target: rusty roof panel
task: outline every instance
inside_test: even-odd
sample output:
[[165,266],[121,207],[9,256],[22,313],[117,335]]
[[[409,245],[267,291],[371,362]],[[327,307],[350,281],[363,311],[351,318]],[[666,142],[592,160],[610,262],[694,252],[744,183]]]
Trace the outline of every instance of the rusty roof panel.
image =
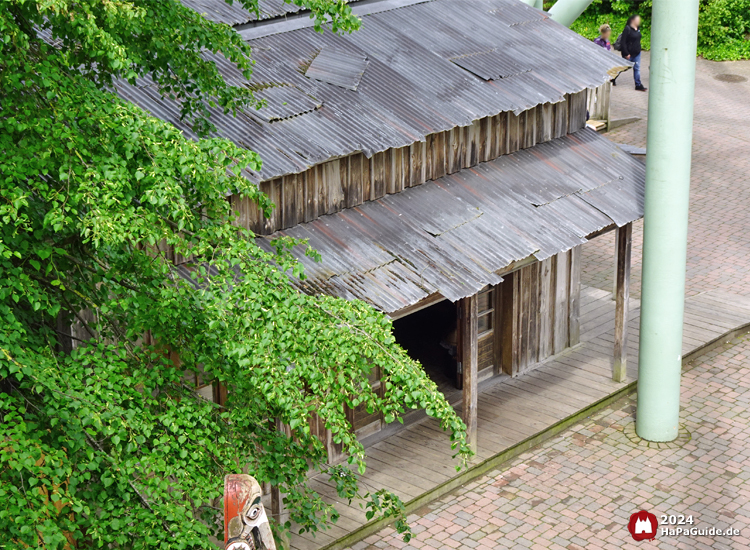
[[265,106],[251,113],[267,122],[273,122],[287,119],[307,113],[321,107],[322,103],[317,100],[313,97],[306,94],[294,86],[274,86],[259,91],[255,93],[256,98],[265,100]]
[[[437,292],[453,301],[474,294],[487,285],[502,281],[497,272],[514,262],[531,256],[541,260],[585,242],[585,236],[614,224],[619,226],[642,217],[645,170],[644,165],[592,130],[587,129],[534,147],[534,155],[521,151],[398,193],[258,239],[261,246],[270,249],[270,240],[281,234],[304,238],[322,255],[320,264],[300,254],[308,279],[293,283],[307,292],[322,292],[350,299],[359,298],[384,311],[392,313]],[[535,199],[542,195],[549,199],[536,207]]]
[[305,72],[306,77],[321,81],[354,91],[356,90],[367,66],[367,56],[362,53],[342,50],[325,46],[314,58]]

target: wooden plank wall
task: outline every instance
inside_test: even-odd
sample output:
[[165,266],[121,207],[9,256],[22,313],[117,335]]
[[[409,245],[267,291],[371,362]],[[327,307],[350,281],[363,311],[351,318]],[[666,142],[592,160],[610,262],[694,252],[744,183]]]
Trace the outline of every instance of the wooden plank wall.
[[316,437],[324,443],[330,461],[335,462],[343,458],[343,446],[340,444],[336,444],[333,440],[332,433],[325,427],[325,423],[318,415],[313,413],[309,419],[310,433]]
[[478,317],[478,300],[476,294],[461,300],[460,306],[461,310],[459,335],[461,339],[460,351],[461,357],[463,382],[462,387],[462,418],[466,426],[466,442],[473,452],[477,452],[477,417],[478,395],[477,391],[478,375],[478,329],[477,325]]
[[[475,341],[463,361],[463,368],[473,368],[469,377],[476,376],[478,381],[495,374],[505,373],[514,376],[524,373],[549,357],[579,342],[579,314],[581,245],[540,262],[536,262],[504,275],[504,281],[494,288],[493,299],[494,315],[493,332],[480,339],[473,326]],[[379,432],[385,425],[381,415],[365,413],[364,404],[354,409],[346,409],[349,419],[359,438]],[[331,464],[342,459],[341,446],[333,444],[331,436],[316,416],[311,423],[311,431],[326,443]],[[369,381],[377,391],[382,391],[378,372],[373,372]],[[476,302],[477,294],[464,301],[464,305]],[[464,369],[463,386],[466,390],[467,373]]]
[[500,315],[499,334],[495,344],[500,346],[500,360],[502,372],[514,376],[522,373],[538,363],[570,346],[576,345],[579,341],[580,255],[582,248],[578,246],[571,250],[532,264],[506,275],[500,286]]
[[230,200],[239,217],[238,224],[259,234],[267,234],[362,204],[444,176],[489,160],[577,131],[585,126],[587,90],[569,96],[561,103],[540,105],[518,115],[508,112],[475,121],[471,126],[459,127],[426,136],[425,142],[417,142],[407,147],[390,149],[376,154],[369,159],[359,153],[317,165],[304,172],[261,182],[260,187],[276,206],[269,218],[264,217],[256,205],[247,199],[233,196]]
[[610,121],[610,108],[611,82],[608,82],[598,87],[587,90],[587,109],[589,113],[589,119],[598,120]]

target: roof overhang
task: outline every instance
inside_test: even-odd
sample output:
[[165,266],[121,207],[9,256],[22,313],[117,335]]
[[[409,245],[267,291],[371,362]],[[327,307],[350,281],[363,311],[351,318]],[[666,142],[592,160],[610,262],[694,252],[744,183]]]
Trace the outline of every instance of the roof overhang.
[[271,249],[270,241],[282,234],[304,239],[322,255],[320,264],[300,252],[299,257],[308,278],[292,282],[307,293],[323,293],[350,299],[360,299],[387,313],[399,311],[437,293],[453,301],[475,294],[484,287],[502,282],[501,272],[514,263],[532,257],[539,261],[586,242],[586,237],[613,226],[622,226],[643,216],[645,165],[591,129],[584,130],[481,164],[407,190],[258,239],[262,247]]

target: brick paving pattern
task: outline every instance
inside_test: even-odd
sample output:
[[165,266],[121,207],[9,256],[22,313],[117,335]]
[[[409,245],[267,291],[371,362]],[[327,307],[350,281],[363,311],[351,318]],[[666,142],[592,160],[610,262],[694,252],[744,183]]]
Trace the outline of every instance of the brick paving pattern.
[[[430,550],[460,548],[483,550],[511,548],[556,550],[672,548],[689,549],[750,549],[750,357],[750,336],[744,336],[697,359],[683,374],[683,432],[691,438],[681,446],[634,441],[633,427],[634,399],[623,399],[555,438],[511,461],[508,465],[470,483],[455,492],[424,507],[409,518],[415,536],[407,545],[389,527],[351,547],[355,550],[398,548],[406,550]],[[659,533],[654,541],[634,542],[626,529],[630,515],[641,509],[648,510],[660,518],[661,514],[693,516],[695,528],[740,529],[739,537],[664,537]]]
[[[371,550],[383,548],[425,549],[473,548],[479,550],[518,548],[561,550],[641,548],[730,549],[750,548],[750,389],[750,339],[744,338],[701,357],[683,377],[683,423],[692,438],[682,446],[666,445],[650,447],[633,436],[634,403],[630,398],[602,411],[502,468],[427,506],[409,517],[416,536],[407,545],[389,527],[353,546],[352,550]],[[686,294],[691,296],[713,288],[744,296],[750,295],[750,122],[750,61],[717,63],[698,59]],[[655,541],[635,543],[625,529],[631,512],[646,508],[659,517],[662,513],[693,515],[696,527],[740,528],[742,535],[730,538],[667,538],[658,536]],[[609,132],[612,141],[645,147],[648,94],[633,91],[631,74],[624,74],[612,92],[612,118],[638,117],[642,119]],[[605,290],[612,290],[613,234],[602,236],[584,246],[582,283]],[[640,259],[643,225],[634,223],[631,297],[640,298]],[[748,81],[733,84],[716,80],[714,76],[729,73],[748,77]],[[648,52],[644,52],[643,80],[648,87]]]

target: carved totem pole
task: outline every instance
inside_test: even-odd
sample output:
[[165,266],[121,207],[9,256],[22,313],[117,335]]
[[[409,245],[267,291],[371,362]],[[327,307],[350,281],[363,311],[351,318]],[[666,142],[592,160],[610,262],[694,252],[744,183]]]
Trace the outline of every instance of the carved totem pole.
[[264,507],[261,501],[262,490],[259,484],[253,477],[243,474],[234,474],[225,476],[224,506],[225,528],[225,550],[276,550],[276,546]]

